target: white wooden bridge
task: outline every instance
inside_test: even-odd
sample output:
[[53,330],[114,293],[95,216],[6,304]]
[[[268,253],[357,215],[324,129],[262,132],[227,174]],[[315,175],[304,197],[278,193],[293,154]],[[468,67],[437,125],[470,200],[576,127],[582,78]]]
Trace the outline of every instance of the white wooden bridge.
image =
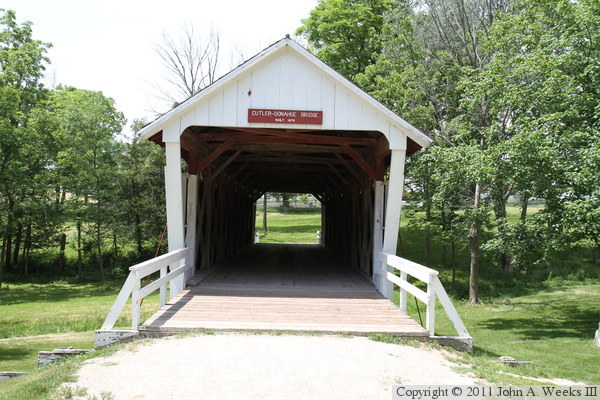
[[[384,332],[402,336],[435,337],[435,309],[437,300],[458,331],[455,340],[470,346],[471,340],[434,270],[395,256],[403,191],[405,157],[430,144],[429,138],[288,38],[277,42],[185,102],[142,129],[141,136],[166,148],[165,179],[169,253],[130,268],[130,274],[97,337],[99,346],[121,336],[204,328],[219,330],[284,330],[368,333]],[[312,193],[322,204],[321,246],[276,246],[254,245],[256,201],[266,192]],[[161,290],[161,310],[148,321],[140,321],[139,301],[155,290]],[[129,296],[133,302],[132,330],[116,333],[113,326]],[[427,311],[423,327],[406,315],[408,292],[423,303]],[[143,278],[160,270],[160,278],[145,287],[140,286]],[[424,283],[425,291],[409,283],[409,276]],[[399,303],[393,306],[394,286],[399,292]],[[181,159],[187,163],[187,174],[182,172]],[[167,301],[167,282],[171,293]]]

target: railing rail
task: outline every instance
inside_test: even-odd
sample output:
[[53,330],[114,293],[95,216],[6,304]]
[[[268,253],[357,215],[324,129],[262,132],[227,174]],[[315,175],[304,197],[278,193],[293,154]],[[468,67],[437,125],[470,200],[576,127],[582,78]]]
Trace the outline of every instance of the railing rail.
[[[435,336],[435,318],[436,298],[438,299],[448,317],[452,323],[459,337],[471,339],[471,337],[443,286],[438,276],[438,271],[431,269],[411,261],[385,252],[380,252],[381,270],[381,276],[400,287],[400,294],[399,305],[403,312],[407,312],[407,293],[411,294],[419,300],[426,304],[426,324],[425,328],[429,331],[430,336]],[[408,275],[409,275],[423,282],[427,285],[426,291],[422,290],[408,281]],[[389,270],[390,267],[400,272],[400,276]]]
[[[113,305],[100,330],[112,330],[130,295],[132,299],[132,329],[137,331],[140,321],[141,300],[158,289],[160,290],[160,307],[166,305],[166,284],[183,274],[190,268],[184,263],[189,250],[188,248],[183,248],[168,253],[150,260],[137,264],[129,268],[130,272]],[[141,280],[145,277],[159,271],[160,269],[160,278],[142,287]],[[171,289],[171,299],[177,294]],[[170,272],[166,271],[170,265]]]

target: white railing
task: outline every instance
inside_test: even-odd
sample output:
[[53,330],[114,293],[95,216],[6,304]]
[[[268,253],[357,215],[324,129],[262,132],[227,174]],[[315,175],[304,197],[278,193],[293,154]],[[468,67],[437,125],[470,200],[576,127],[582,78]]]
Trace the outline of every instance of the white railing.
[[[429,332],[430,336],[435,336],[435,318],[436,298],[439,300],[445,312],[452,323],[457,333],[459,338],[472,339],[451,301],[438,277],[438,271],[431,269],[406,259],[386,253],[380,252],[380,259],[383,270],[381,272],[382,277],[395,284],[400,287],[400,294],[399,305],[403,312],[407,312],[407,293],[412,294],[416,298],[426,304],[426,324],[425,329]],[[409,275],[423,282],[427,285],[426,292],[407,281]],[[397,276],[394,272],[390,271],[390,267],[399,271],[401,276]]]
[[[182,248],[168,253],[150,260],[137,264],[129,268],[130,272],[110,311],[100,330],[112,330],[130,295],[132,300],[132,329],[137,331],[140,321],[140,312],[142,299],[149,295],[160,288],[160,307],[166,305],[166,284],[183,274],[190,268],[185,263],[185,259],[189,251],[188,248]],[[160,278],[142,287],[140,280],[160,270]],[[183,285],[175,285],[171,282],[170,299],[174,298],[178,291],[183,288]],[[171,271],[167,273],[167,268],[171,265]]]

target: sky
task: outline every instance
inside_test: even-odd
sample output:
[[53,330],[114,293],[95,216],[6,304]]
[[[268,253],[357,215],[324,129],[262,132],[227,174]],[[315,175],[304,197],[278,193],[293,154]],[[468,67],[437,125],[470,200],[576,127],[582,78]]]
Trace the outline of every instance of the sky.
[[185,25],[193,24],[195,32],[206,35],[212,26],[221,33],[221,76],[237,65],[240,50],[248,58],[288,34],[292,35],[319,0],[162,0],[2,0],[0,8],[15,10],[18,24],[27,21],[33,22],[33,38],[51,43],[53,47],[47,52],[52,64],[47,67],[46,85],[51,88],[59,84],[101,92],[115,100],[117,109],[125,113],[129,124],[135,118],[154,119],[157,112],[167,111],[164,104],[157,99],[155,87],[164,82],[163,70],[154,48],[161,40],[163,32],[175,37],[183,30]]

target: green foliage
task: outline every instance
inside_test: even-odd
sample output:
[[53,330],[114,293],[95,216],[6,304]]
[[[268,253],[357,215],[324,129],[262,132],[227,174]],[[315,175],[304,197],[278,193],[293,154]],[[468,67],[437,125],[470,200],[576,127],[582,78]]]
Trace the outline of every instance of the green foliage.
[[[149,257],[149,248],[155,249],[164,224],[163,155],[159,147],[135,138],[125,144],[116,139],[125,122],[123,114],[116,110],[113,100],[98,92],[60,86],[49,92],[41,83],[45,66],[49,61],[44,55],[51,45],[32,39],[31,23],[17,24],[14,11],[6,11],[0,19],[0,132],[0,286],[5,272],[22,275],[57,273],[62,276],[90,274],[88,266],[96,264],[99,279],[120,276],[123,270],[140,259]],[[143,121],[135,121],[139,128]],[[129,256],[135,249],[136,257]]]
[[305,37],[321,59],[326,62],[337,71],[351,79],[356,75],[363,72],[366,67],[374,63],[382,48],[382,34],[384,14],[394,6],[395,2],[391,0],[320,0],[318,4],[311,12],[309,18],[302,20],[303,24],[296,33]]
[[13,254],[10,250],[13,235],[23,234],[23,225],[18,221],[21,216],[35,213],[44,194],[39,189],[45,180],[47,169],[51,162],[51,138],[38,135],[29,127],[30,113],[44,100],[46,93],[40,82],[47,60],[45,53],[51,45],[32,39],[31,23],[27,22],[19,26],[14,12],[0,9],[3,14],[0,18],[0,195],[0,233],[2,242],[0,250],[0,287],[2,283],[5,267],[13,265]]

